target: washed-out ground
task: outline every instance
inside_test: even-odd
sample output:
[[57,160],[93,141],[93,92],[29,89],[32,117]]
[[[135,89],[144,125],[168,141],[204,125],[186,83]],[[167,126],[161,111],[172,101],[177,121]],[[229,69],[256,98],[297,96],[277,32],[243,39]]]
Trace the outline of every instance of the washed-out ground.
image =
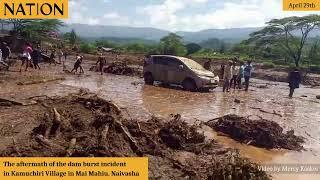
[[[252,79],[252,87],[249,92],[245,92],[236,90],[229,93],[222,93],[220,88],[207,93],[197,93],[187,92],[177,88],[166,88],[158,86],[145,86],[141,77],[121,76],[106,74],[102,76],[98,73],[86,71],[85,75],[74,75],[63,72],[61,66],[42,65],[43,69],[39,72],[35,70],[20,73],[15,71],[18,67],[13,67],[11,72],[0,72],[0,97],[17,101],[26,106],[0,108],[0,151],[12,145],[12,136],[16,139],[25,137],[35,126],[35,117],[39,117],[40,106],[33,105],[36,98],[51,98],[65,96],[71,93],[78,93],[80,88],[86,89],[107,100],[111,100],[120,107],[126,117],[143,121],[150,119],[153,114],[166,119],[171,114],[179,114],[191,124],[200,121],[205,122],[229,114],[234,114],[253,119],[261,117],[276,122],[287,131],[293,129],[296,135],[305,137],[304,151],[298,152],[274,149],[268,150],[240,143],[214,131],[210,127],[203,126],[203,131],[207,137],[211,137],[223,146],[238,149],[241,155],[261,164],[316,164],[320,162],[320,101],[315,97],[320,94],[320,89],[303,86],[297,91],[293,99],[287,98],[288,88],[286,83],[274,82]],[[320,179],[319,174],[273,174],[274,179]],[[86,62],[85,69],[87,70],[93,62]],[[71,69],[71,64],[67,67]]]

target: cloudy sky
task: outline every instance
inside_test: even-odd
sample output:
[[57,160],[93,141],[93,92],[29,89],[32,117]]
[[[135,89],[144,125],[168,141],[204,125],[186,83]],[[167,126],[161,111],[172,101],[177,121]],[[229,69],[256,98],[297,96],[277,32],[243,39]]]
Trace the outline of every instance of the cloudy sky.
[[258,27],[263,26],[265,22],[271,19],[295,15],[306,15],[313,12],[282,12],[282,0],[96,0],[92,1],[84,0],[69,0],[69,18],[66,23],[78,23],[96,25],[96,24],[105,25],[115,25],[139,27],[151,27],[164,29],[174,31],[195,31],[212,28],[217,28],[221,29],[225,28],[246,27]]

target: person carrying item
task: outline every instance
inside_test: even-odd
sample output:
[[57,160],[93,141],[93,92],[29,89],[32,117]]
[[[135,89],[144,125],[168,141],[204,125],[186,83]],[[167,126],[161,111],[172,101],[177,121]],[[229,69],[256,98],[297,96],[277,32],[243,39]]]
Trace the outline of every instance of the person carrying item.
[[41,50],[39,44],[33,51],[31,54],[31,55],[33,62],[34,68],[39,70],[41,69],[39,65],[40,60],[41,62],[42,55]]
[[238,71],[238,75],[237,79],[238,89],[242,89],[242,78],[244,78],[244,63],[242,62],[240,62],[240,66]]
[[23,68],[24,64],[26,64],[25,71],[27,71],[28,67],[32,64],[31,59],[31,54],[33,50],[30,43],[26,43],[24,48],[23,50],[22,59],[21,57],[22,62],[20,68],[20,73],[22,70],[22,66]]
[[233,74],[231,79],[230,82],[230,90],[232,87],[232,85],[235,90],[236,88],[238,75],[238,71],[239,72],[237,67],[236,65],[236,61],[233,61],[232,68],[231,66]]
[[224,78],[223,92],[227,92],[225,91],[229,92],[230,85],[230,81],[233,75],[232,74],[232,63],[233,65],[232,61],[229,61],[227,65],[225,66],[223,80]]
[[289,98],[292,98],[294,93],[295,89],[299,88],[301,81],[301,75],[298,69],[296,67],[294,70],[289,73],[288,79],[290,91],[289,94]]
[[73,70],[72,69],[71,73],[75,71],[76,73],[80,67],[80,73],[84,73],[84,71],[81,65],[82,63],[83,56],[81,56],[77,55],[76,58],[76,62],[75,62]]
[[250,80],[252,73],[253,69],[252,62],[250,59],[248,62],[247,60],[247,64],[244,68],[244,72],[245,86],[245,91],[248,91],[249,87]]
[[96,63],[97,67],[98,65],[99,71],[100,73],[101,71],[101,75],[103,75],[103,71],[106,64],[106,60],[105,57],[101,56],[103,55],[101,53],[99,57],[98,56],[98,61]]

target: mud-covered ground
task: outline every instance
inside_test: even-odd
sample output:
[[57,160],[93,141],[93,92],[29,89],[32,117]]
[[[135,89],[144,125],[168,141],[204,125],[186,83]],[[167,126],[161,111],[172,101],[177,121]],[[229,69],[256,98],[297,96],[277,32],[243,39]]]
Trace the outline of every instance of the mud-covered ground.
[[[268,150],[249,145],[248,141],[238,142],[229,138],[224,134],[217,132],[206,126],[202,125],[199,129],[205,134],[206,138],[214,139],[216,143],[225,148],[239,149],[241,157],[247,157],[252,161],[260,164],[271,163],[315,163],[320,162],[320,136],[319,131],[320,101],[315,97],[320,94],[320,89],[303,86],[297,90],[294,99],[287,98],[288,89],[287,84],[283,83],[257,80],[252,80],[252,88],[248,93],[236,90],[228,94],[222,93],[220,88],[208,93],[196,93],[186,92],[178,88],[165,88],[158,86],[145,86],[142,79],[137,76],[121,76],[106,74],[102,76],[95,72],[89,72],[89,68],[94,65],[95,58],[84,62],[85,74],[75,75],[62,71],[61,65],[51,66],[41,63],[42,71],[33,70],[29,72],[17,72],[18,67],[13,67],[10,72],[0,72],[0,97],[13,105],[0,107],[0,126],[1,132],[0,149],[4,150],[18,143],[19,139],[28,138],[33,141],[24,141],[31,143],[40,144],[30,137],[30,132],[38,126],[46,111],[52,116],[52,109],[49,104],[40,105],[36,102],[40,99],[54,99],[67,96],[71,93],[78,93],[80,88],[87,89],[92,92],[107,100],[111,100],[120,107],[124,117],[129,120],[144,122],[150,120],[153,115],[166,120],[170,114],[181,114],[183,119],[191,126],[195,122],[204,122],[230,114],[235,114],[242,117],[259,120],[260,117],[277,123],[286,132],[294,129],[295,135],[303,137],[306,142],[302,144],[305,150],[298,152],[274,149]],[[272,175],[277,179],[319,179],[319,176],[306,174],[300,175]],[[174,153],[183,164],[191,161],[185,158],[198,158],[185,149],[180,149],[178,153]],[[153,160],[160,163],[151,165],[158,168],[169,161],[163,161],[156,157],[149,156]],[[65,149],[69,146],[72,139],[69,135],[65,142],[56,142]],[[73,104],[69,107],[80,108],[83,113],[87,108]],[[73,61],[72,56],[67,64],[67,68],[71,70]],[[64,118],[66,114],[57,108]],[[93,117],[85,114],[78,115]],[[173,168],[168,166],[164,170]],[[171,147],[167,143],[165,146]]]

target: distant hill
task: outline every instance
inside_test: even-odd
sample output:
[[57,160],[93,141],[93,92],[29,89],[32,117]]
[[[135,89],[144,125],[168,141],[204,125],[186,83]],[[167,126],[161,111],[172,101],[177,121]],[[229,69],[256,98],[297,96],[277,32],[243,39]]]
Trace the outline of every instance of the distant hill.
[[82,37],[85,38],[100,38],[104,37],[123,38],[131,38],[138,39],[155,40],[157,41],[171,32],[163,30],[162,30],[154,28],[137,28],[133,27],[117,26],[107,26],[97,25],[75,24],[69,24],[66,26],[62,27],[61,31],[64,32],[68,32],[72,30],[73,29],[75,29],[76,33]]
[[[82,37],[86,39],[94,39],[103,38],[103,37],[107,39],[111,38],[134,39],[142,39],[155,41],[159,41],[163,37],[169,34],[171,32],[169,31],[153,28],[143,28],[120,26],[107,26],[97,25],[75,24],[69,24],[61,29],[62,32],[69,32],[73,29]],[[178,35],[183,36],[185,42],[194,42],[199,43],[199,42],[207,40],[211,38],[217,38],[222,39],[228,42],[239,42],[249,37],[249,34],[259,29],[260,28],[236,28],[232,29],[211,29],[195,32],[176,32]]]
[[204,30],[196,32],[186,32],[180,31],[182,32],[177,32],[178,35],[183,36],[185,41],[198,43],[212,38],[217,38],[221,40],[224,40],[230,43],[235,42],[239,42],[248,38],[250,33],[260,30],[262,28],[233,28],[231,29],[212,29]]

